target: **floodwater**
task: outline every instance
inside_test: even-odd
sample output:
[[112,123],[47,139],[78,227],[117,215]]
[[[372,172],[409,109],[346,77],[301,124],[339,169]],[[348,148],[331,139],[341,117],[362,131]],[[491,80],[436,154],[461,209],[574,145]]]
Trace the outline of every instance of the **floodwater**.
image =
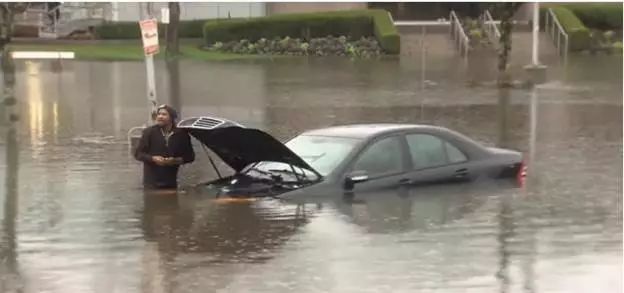
[[[250,203],[218,204],[203,194],[145,195],[141,188],[141,166],[128,155],[127,131],[147,120],[144,65],[138,62],[18,61],[16,90],[20,120],[14,133],[2,127],[0,171],[3,181],[0,196],[0,292],[505,292],[622,292],[622,56],[581,56],[570,59],[566,67],[554,62],[549,70],[549,81],[534,92],[522,89],[499,92],[488,84],[494,77],[474,65],[492,64],[431,57],[425,69],[417,55],[382,60],[294,59],[254,62],[181,62],[179,95],[170,83],[165,64],[157,64],[158,101],[176,105],[185,117],[210,113],[266,130],[282,140],[306,129],[354,122],[397,122],[432,123],[454,128],[484,143],[518,149],[530,156],[530,177],[526,190],[470,187],[414,190],[402,195],[341,200],[340,194],[333,200],[300,206],[269,200]],[[197,161],[180,172],[183,187],[211,178],[210,166],[203,151],[196,145]]]

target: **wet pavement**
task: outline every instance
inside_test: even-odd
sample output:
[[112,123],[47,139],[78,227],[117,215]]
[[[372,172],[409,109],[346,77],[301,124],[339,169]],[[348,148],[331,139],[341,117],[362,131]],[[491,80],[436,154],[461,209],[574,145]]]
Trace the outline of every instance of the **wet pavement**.
[[[474,67],[489,60],[457,66],[456,59],[431,58],[423,71],[420,57],[404,56],[380,60],[302,59],[244,62],[180,62],[180,95],[173,97],[165,64],[157,64],[158,100],[176,105],[185,117],[212,113],[265,130],[283,140],[307,129],[354,122],[394,122],[433,123],[455,129],[489,145],[511,147],[532,155],[528,189],[457,187],[414,189],[402,194],[345,201],[338,194],[334,200],[298,206],[270,200],[247,203],[216,203],[204,194],[145,195],[141,188],[141,165],[130,157],[126,134],[129,129],[147,120],[143,62],[64,62],[26,61],[17,63],[17,89],[21,119],[14,134],[2,127],[0,175],[3,179],[0,216],[0,292],[530,292],[622,292],[622,56],[582,56],[571,59],[565,68],[551,68],[549,82],[536,90],[537,99],[532,99],[530,90],[499,91],[491,86],[492,72]],[[197,161],[181,170],[183,187],[214,177],[204,152],[196,145]]]

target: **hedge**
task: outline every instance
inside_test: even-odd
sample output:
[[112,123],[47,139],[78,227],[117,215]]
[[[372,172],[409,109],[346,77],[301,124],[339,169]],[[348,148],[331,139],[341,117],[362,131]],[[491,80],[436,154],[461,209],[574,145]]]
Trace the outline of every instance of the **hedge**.
[[[113,39],[117,40],[122,39],[140,39],[140,27],[138,22],[109,22],[95,27],[95,34],[98,39]],[[178,29],[179,38],[203,38],[203,27],[206,22],[217,22],[215,20],[198,19],[200,20],[180,21]],[[165,25],[159,22],[158,27],[159,38],[165,38]]]
[[576,15],[572,11],[565,7],[561,6],[552,7],[553,12],[559,21],[563,29],[565,30],[569,37],[569,51],[576,51],[583,50],[589,48],[591,41],[590,36],[590,32]]
[[594,29],[607,30],[622,29],[622,25],[623,17],[622,19],[623,10],[622,3],[588,3],[584,4],[570,4],[562,5],[572,11],[583,23],[586,27]]
[[366,10],[334,11],[330,12],[286,14],[247,19],[237,19],[206,22],[204,26],[204,40],[208,46],[218,42],[237,41],[243,39],[255,42],[262,38],[268,39],[289,37],[307,40],[318,37],[325,37],[329,35],[338,36],[343,35],[358,39],[359,37],[375,36],[384,50],[391,54],[398,54],[400,50],[400,37],[388,13],[384,10]]

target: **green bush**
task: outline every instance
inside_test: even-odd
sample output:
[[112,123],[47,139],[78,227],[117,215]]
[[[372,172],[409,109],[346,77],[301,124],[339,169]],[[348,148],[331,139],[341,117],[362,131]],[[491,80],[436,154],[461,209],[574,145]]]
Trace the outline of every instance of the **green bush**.
[[310,40],[311,38],[324,37],[331,35],[336,36],[345,35],[355,39],[375,35],[383,49],[392,54],[397,54],[400,50],[400,38],[387,12],[383,10],[358,10],[356,11],[339,11],[316,13],[287,14],[248,19],[237,19],[206,22],[203,31],[206,44],[211,45],[217,42],[237,41],[244,39],[255,42],[263,38],[268,39],[289,37]]
[[101,25],[95,27],[95,34],[98,39],[137,39],[141,37],[139,23],[137,22],[116,22],[112,23],[105,23]]
[[[140,39],[140,27],[138,22],[109,22],[95,27],[95,34],[98,39]],[[202,28],[207,21],[212,22],[216,22],[216,20],[211,20],[199,19],[201,20],[180,21],[178,32],[180,38],[202,38],[203,34]],[[159,23],[158,28],[159,38],[164,39],[165,35],[165,24]]]
[[622,29],[622,25],[623,17],[622,19],[623,10],[622,3],[586,3],[582,4],[570,4],[562,5],[572,11],[582,22],[588,28],[604,30]]
[[583,50],[589,48],[591,41],[590,35],[590,31],[585,26],[576,16],[572,11],[565,7],[562,6],[552,7],[554,13],[559,21],[561,25],[568,35],[569,37],[569,50],[574,51]]
[[377,38],[382,48],[387,52],[391,54],[400,54],[400,36],[394,24],[390,15],[388,11],[382,10],[372,10],[369,12],[373,15],[374,33],[375,37]]

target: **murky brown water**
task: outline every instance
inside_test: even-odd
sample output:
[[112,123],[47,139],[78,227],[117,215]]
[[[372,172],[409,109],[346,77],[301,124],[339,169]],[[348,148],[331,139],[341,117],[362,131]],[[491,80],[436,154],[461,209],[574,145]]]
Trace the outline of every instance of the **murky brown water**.
[[[535,144],[528,190],[434,189],[412,191],[410,195],[360,199],[356,202],[331,201],[298,207],[272,201],[243,204],[216,204],[198,193],[173,196],[144,195],[140,187],[141,166],[128,155],[126,132],[146,120],[144,67],[142,63],[63,62],[62,68],[49,62],[18,62],[17,92],[21,119],[15,137],[2,130],[0,175],[3,179],[0,237],[0,292],[430,292],[622,292],[622,57],[585,57],[571,60],[567,70],[553,69],[550,82],[537,91]],[[344,123],[390,121],[438,124],[454,128],[491,145],[502,145],[530,152],[532,98],[529,91],[515,90],[503,93],[488,87],[466,87],[470,75],[452,68],[453,61],[433,60],[422,77],[418,59],[390,59],[382,61],[284,60],[268,63],[211,63],[181,62],[181,97],[169,99],[165,65],[158,65],[159,101],[177,104],[184,117],[212,113],[264,129],[282,140],[306,129]],[[197,147],[198,161],[181,171],[185,186],[211,176],[203,151]]]

